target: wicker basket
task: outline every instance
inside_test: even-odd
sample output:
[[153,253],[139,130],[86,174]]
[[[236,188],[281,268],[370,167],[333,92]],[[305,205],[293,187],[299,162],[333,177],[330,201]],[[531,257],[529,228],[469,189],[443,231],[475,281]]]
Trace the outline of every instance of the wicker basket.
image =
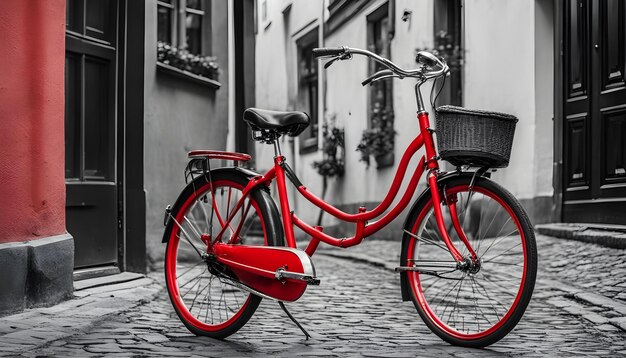
[[456,166],[467,165],[480,167],[501,168],[508,166],[517,118],[511,115],[502,113],[477,110],[471,110],[459,107],[446,105],[436,109],[437,141],[440,157]]

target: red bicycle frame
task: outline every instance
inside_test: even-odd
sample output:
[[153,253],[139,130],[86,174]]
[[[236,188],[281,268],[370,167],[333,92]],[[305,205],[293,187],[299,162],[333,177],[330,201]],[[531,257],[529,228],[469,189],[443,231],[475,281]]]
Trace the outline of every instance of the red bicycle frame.
[[[330,245],[344,248],[358,245],[364,238],[377,232],[397,217],[406,207],[412,198],[419,181],[425,169],[428,169],[427,179],[432,198],[433,206],[438,228],[446,245],[455,261],[461,262],[465,259],[453,244],[448,234],[444,221],[441,206],[441,199],[437,182],[439,165],[427,111],[420,111],[417,115],[420,130],[420,134],[410,143],[402,157],[389,191],[381,203],[373,209],[368,212],[365,207],[360,207],[357,214],[349,214],[335,207],[308,191],[306,187],[299,182],[285,161],[285,157],[278,152],[274,159],[274,166],[263,175],[254,177],[243,190],[242,196],[227,219],[222,229],[215,238],[215,242],[221,241],[222,236],[235,214],[241,207],[245,198],[250,191],[260,185],[269,185],[272,180],[276,179],[282,219],[287,246],[296,249],[296,242],[293,228],[294,224],[312,237],[305,251],[311,257],[321,241]],[[296,186],[300,194],[319,208],[343,221],[354,222],[356,226],[354,237],[336,238],[322,232],[322,227],[314,227],[304,222],[291,211],[288,198],[285,178],[286,174]],[[426,157],[422,156],[410,180],[405,192],[397,204],[393,208],[383,215],[390,206],[397,195],[411,159],[422,146],[425,147]],[[446,204],[449,208],[454,228],[461,240],[467,248],[472,258],[476,260],[476,255],[465,235],[459,223],[456,213],[456,197],[446,198]],[[230,240],[232,244],[238,234],[239,227]],[[378,221],[368,222],[382,215]]]

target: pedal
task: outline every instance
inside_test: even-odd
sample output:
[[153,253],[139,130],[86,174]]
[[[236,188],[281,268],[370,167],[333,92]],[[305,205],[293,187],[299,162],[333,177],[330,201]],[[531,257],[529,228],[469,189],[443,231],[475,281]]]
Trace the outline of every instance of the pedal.
[[275,273],[275,278],[280,281],[287,279],[292,279],[296,280],[303,281],[310,285],[319,285],[320,281],[319,279],[310,275],[295,272],[287,271],[283,268],[278,268]]

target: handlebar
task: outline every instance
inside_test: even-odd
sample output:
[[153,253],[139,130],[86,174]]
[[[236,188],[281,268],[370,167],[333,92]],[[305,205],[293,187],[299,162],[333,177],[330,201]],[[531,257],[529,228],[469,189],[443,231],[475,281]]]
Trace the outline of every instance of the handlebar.
[[342,55],[345,51],[345,47],[335,47],[333,48],[313,48],[312,53],[314,58],[324,57],[328,57],[332,56],[333,57]]
[[406,77],[418,78],[422,81],[442,76],[449,73],[449,68],[446,63],[427,51],[421,51],[417,54],[416,61],[423,65],[422,67],[410,70],[406,70],[401,68],[389,60],[369,51],[365,50],[347,47],[320,48],[316,48],[312,50],[313,58],[326,57],[333,57],[325,66],[325,69],[338,60],[352,59],[352,55],[362,55],[370,58],[386,67],[388,69],[379,71],[366,79],[362,82],[363,86],[384,78],[396,77],[402,79]]

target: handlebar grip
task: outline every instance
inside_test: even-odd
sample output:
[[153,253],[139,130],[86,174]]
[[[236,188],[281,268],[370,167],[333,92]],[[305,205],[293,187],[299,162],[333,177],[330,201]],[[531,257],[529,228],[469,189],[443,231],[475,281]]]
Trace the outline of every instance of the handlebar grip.
[[342,55],[345,51],[346,50],[342,47],[336,47],[332,48],[315,48],[312,50],[312,54],[314,58],[322,57],[326,57],[337,56]]

